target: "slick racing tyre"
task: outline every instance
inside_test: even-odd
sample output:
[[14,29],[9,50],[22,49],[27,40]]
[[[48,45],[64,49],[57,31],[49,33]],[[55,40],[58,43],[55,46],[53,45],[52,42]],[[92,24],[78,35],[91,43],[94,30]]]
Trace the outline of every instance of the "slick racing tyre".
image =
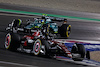
[[42,40],[41,38],[42,45],[41,50],[41,54],[47,56],[48,56],[49,52],[49,49],[50,45],[47,40]]
[[17,34],[12,33],[8,33],[5,38],[5,48],[12,51],[16,51],[17,49],[18,47],[19,49],[20,43],[20,36]]
[[60,27],[59,28],[59,32],[61,37],[67,37],[68,38],[71,32],[71,25],[65,24],[64,24]]
[[35,55],[47,55],[47,54],[49,47],[47,46],[48,44],[49,43],[45,40],[43,40],[37,39],[34,44],[33,47],[32,53]]
[[84,45],[80,44],[74,44],[74,46],[73,46],[71,51],[72,55],[72,59],[75,61],[82,61],[84,58],[86,53]]

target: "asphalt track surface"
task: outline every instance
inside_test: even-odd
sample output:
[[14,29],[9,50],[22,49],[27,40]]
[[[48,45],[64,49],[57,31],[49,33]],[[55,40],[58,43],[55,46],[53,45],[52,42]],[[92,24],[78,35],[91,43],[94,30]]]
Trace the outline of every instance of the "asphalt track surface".
[[[13,20],[11,19],[17,18],[21,18],[23,21],[24,23],[26,19],[33,19],[29,17],[16,16],[11,14],[4,15],[6,14],[4,13],[0,13],[0,61],[4,61],[9,62],[23,64],[27,66],[25,67],[30,67],[26,65],[30,65],[34,67],[36,66],[39,67],[74,67],[72,66],[77,67],[92,67],[90,66],[86,66],[79,64],[81,65],[73,63],[72,63],[61,61],[56,60],[54,59],[41,57],[33,56],[29,54],[17,52],[13,52],[9,51],[4,48],[4,42],[6,33],[5,28],[7,27],[8,23],[9,23]],[[74,20],[76,21],[72,20],[68,20],[68,23],[72,25],[72,31],[70,36],[69,39],[73,39],[86,40],[100,40],[99,38],[100,38],[99,34],[100,36],[100,23],[98,22],[82,21],[81,19],[80,21]],[[3,67],[1,66],[8,67],[18,67],[16,64],[10,64],[4,63],[0,63],[0,66]],[[11,7],[14,9],[18,8],[19,9],[18,7]],[[7,6],[5,6],[3,7],[2,5],[2,8],[6,7],[7,9]],[[25,8],[21,9],[21,8],[20,6],[20,10],[22,10]],[[19,67],[21,67],[23,66],[21,65],[19,65]],[[35,11],[39,11],[37,10],[35,9]],[[28,9],[32,10],[29,8],[28,8]],[[48,11],[47,11],[48,13],[50,12]],[[8,7],[9,9],[9,6]]]

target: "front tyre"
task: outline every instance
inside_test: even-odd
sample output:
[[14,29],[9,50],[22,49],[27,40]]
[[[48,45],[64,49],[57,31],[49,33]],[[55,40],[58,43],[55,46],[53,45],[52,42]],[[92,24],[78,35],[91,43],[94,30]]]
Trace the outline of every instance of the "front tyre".
[[8,33],[5,38],[5,48],[12,51],[16,51],[17,49],[18,47],[19,49],[20,43],[20,36],[17,34],[12,33]]
[[47,40],[39,39],[37,39],[34,44],[33,46],[32,53],[35,55],[43,55],[47,56],[49,51],[49,44]]
[[76,61],[82,61],[84,58],[86,53],[84,45],[80,44],[74,44],[74,46],[73,46],[71,51],[72,57],[73,60]]
[[34,44],[33,46],[32,53],[35,55],[39,55],[40,54],[41,46],[42,44],[40,39],[37,39]]

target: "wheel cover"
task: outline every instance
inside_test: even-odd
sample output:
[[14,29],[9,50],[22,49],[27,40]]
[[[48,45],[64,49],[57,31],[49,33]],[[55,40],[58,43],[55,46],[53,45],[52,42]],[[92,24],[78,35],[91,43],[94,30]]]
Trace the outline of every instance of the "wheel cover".
[[33,47],[33,51],[34,55],[38,55],[40,53],[41,47],[41,42],[38,38],[38,40],[36,40]]
[[9,49],[11,41],[11,35],[9,33],[6,35],[5,42],[5,48],[8,49]]

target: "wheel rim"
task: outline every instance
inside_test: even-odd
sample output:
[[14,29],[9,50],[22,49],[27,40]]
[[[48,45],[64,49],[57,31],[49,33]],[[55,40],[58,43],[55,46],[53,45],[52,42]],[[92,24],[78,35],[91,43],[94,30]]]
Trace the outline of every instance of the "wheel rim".
[[38,52],[40,48],[40,43],[38,41],[35,46],[35,52]]
[[10,46],[11,40],[11,35],[9,34],[7,34],[5,40],[5,47],[7,50]]
[[71,30],[71,26],[70,24],[67,28],[66,35],[68,37],[69,37]]
[[33,51],[34,55],[38,55],[40,53],[41,47],[41,42],[38,38],[38,40],[36,40],[33,47]]

